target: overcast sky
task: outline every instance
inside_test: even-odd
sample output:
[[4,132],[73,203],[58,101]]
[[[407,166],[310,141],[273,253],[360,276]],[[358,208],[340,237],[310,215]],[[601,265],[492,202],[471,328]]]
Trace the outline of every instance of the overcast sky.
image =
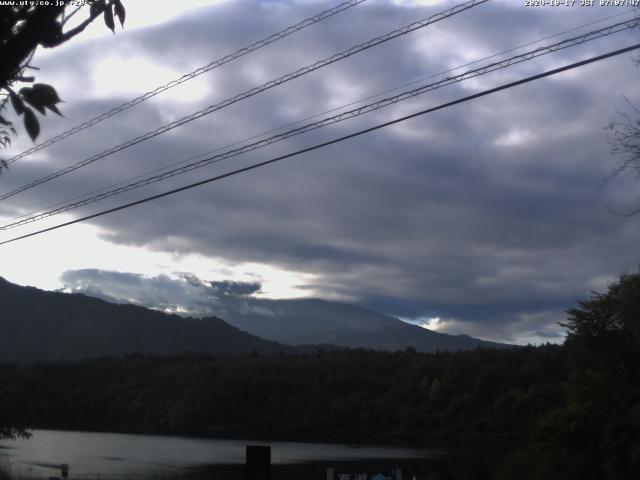
[[[631,102],[640,103],[639,74],[630,53],[539,81],[469,102],[257,170],[87,222],[0,247],[0,275],[13,282],[45,288],[91,288],[111,297],[153,305],[162,284],[162,304],[187,309],[200,280],[261,283],[258,295],[268,298],[309,296],[353,302],[446,332],[465,333],[486,339],[524,343],[562,340],[564,312],[626,271],[637,271],[640,217],[620,218],[609,210],[626,211],[640,206],[639,181],[624,177],[599,187],[618,159],[611,156],[604,126]],[[0,221],[24,214],[396,87],[552,35],[615,15],[624,14],[508,54],[518,53],[634,16],[629,7],[526,7],[523,0],[495,0],[241,102],[0,203]],[[55,85],[65,117],[42,120],[41,141],[224,55],[339,3],[312,1],[127,1],[126,28],[112,35],[100,21],[65,46],[36,55],[38,81]],[[17,162],[0,179],[0,189],[5,192],[172,121],[337,52],[460,3],[445,1],[369,1],[164,93],[106,121]],[[635,43],[640,37],[637,28],[435,91],[373,113],[19,229],[0,232],[3,240],[282,154],[552,68]],[[22,129],[6,157],[32,146]],[[113,287],[114,272],[130,280],[126,289]]]

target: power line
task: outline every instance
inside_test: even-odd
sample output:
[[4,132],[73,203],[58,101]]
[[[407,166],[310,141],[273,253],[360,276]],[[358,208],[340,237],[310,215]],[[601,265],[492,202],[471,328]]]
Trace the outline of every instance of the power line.
[[398,37],[404,35],[485,3],[491,0],[470,0],[464,3],[455,6],[449,9],[367,41],[307,66],[256,87],[216,104],[212,105],[183,118],[168,124],[107,150],[69,166],[63,169],[22,186],[0,196],[0,201],[5,200],[19,193],[37,186],[83,167],[112,154],[167,132],[173,129],[245,99],[331,64]]
[[[514,65],[549,53],[580,44],[638,26],[640,22],[640,16],[638,18],[616,24],[550,45],[472,70],[468,71],[456,76],[443,79],[437,82],[414,89],[328,118],[243,146],[239,148],[180,167],[165,172],[100,194],[71,203],[65,202],[62,206],[22,220],[3,225],[0,229],[5,230],[13,228],[77,208],[144,186],[214,163],[242,154],[303,133],[380,109],[393,104],[432,90]],[[207,154],[202,154],[193,158],[201,157]]]
[[[7,221],[12,223],[23,218],[33,216],[87,197],[123,185],[128,182],[143,178],[144,176],[167,170],[174,166],[184,164],[222,150],[236,146],[248,141],[260,138],[265,136],[325,115],[341,110],[401,89],[434,78],[510,53],[535,44],[609,20],[634,13],[633,11],[624,11],[616,14],[605,16],[596,20],[570,28],[506,50],[437,73],[428,75],[380,92],[359,99],[351,102],[286,124],[254,135],[237,140],[229,144],[223,145],[194,156],[140,174],[90,191],[55,204],[49,207],[43,208],[12,217]],[[8,229],[9,224],[5,224],[0,230]]]
[[124,185],[75,202],[69,201],[58,207],[0,226],[0,230],[8,230],[77,208],[154,183],[215,163],[240,155],[307,132],[375,111],[430,91],[503,69],[551,53],[639,26],[640,16],[633,19],[621,22],[549,45],[539,48],[453,76],[377,101],[294,129],[218,154]]
[[282,39],[292,34],[366,1],[367,0],[349,0],[282,30],[252,44],[220,58],[210,63],[143,94],[131,100],[93,118],[43,142],[32,147],[8,159],[5,163],[10,164],[16,161],[72,135],[97,124],[108,118],[126,110],[163,92],[232,61]]
[[[10,218],[8,222],[16,221],[26,217],[30,217],[40,213],[69,203],[122,185],[130,181],[139,179],[151,174],[163,171],[177,165],[181,165],[231,147],[268,135],[305,122],[358,104],[377,97],[400,90],[403,88],[471,66],[541,42],[556,37],[621,16],[633,14],[633,11],[623,11],[616,14],[611,15],[552,34],[491,55],[447,70],[425,76],[397,86],[359,99],[340,106],[332,108],[263,132],[237,140],[229,144],[223,145],[194,156],[140,174],[84,193],[53,205]],[[5,101],[9,100],[7,95]]]
[[[355,105],[364,101],[381,96],[424,81],[433,78],[462,69],[463,68],[504,55],[541,42],[553,38],[602,22],[625,15],[633,14],[633,11],[625,11],[612,15],[603,17],[597,20],[568,29],[509,49],[450,69],[411,81],[390,89],[360,99],[345,105],[323,112],[293,123],[300,123],[307,120],[351,106]],[[281,129],[286,128],[286,126],[279,128]]]
[[[403,88],[471,66],[541,42],[556,37],[615,18],[625,15],[633,14],[633,11],[625,11],[611,15],[550,35],[541,38],[480,59],[475,60],[462,65],[417,79],[378,93],[367,96],[351,102],[289,123],[233,142],[185,159],[140,174],[120,181],[76,196],[68,200],[57,203],[51,206],[19,215],[7,220],[11,222],[35,215],[60,206],[66,205],[75,200],[84,199],[90,195],[109,190],[122,185],[129,181],[140,179],[147,175],[167,170],[174,166],[184,164],[222,150],[265,136],[322,116],[331,113],[344,109],[383,95],[397,91]],[[7,223],[1,230],[9,226]]]
[[551,70],[474,94],[402,117],[325,142],[290,153],[234,170],[230,172],[212,177],[181,187],[109,209],[90,215],[66,222],[34,232],[0,242],[3,245],[58,229],[108,214],[165,197],[206,184],[243,173],[312,151],[378,130],[413,118],[457,105],[475,99],[566,71],[638,49],[640,43]]

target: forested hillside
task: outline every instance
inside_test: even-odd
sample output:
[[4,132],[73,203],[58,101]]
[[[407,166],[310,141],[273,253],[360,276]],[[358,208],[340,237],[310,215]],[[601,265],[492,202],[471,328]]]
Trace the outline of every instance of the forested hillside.
[[539,414],[561,403],[564,393],[564,348],[557,346],[508,350],[480,350],[450,354],[421,354],[414,351],[390,353],[360,350],[340,352],[321,352],[315,355],[282,355],[210,356],[188,354],[166,358],[135,355],[114,359],[97,359],[80,362],[8,366],[0,368],[0,383],[15,386],[24,423],[31,427],[197,435],[228,437],[344,441],[381,443],[402,442],[430,443],[445,441],[465,442],[488,438],[523,441]]
[[22,362],[67,360],[94,357],[116,356],[134,352],[152,354],[176,354],[188,351],[207,353],[234,353],[295,351],[291,347],[265,340],[242,331],[215,317],[202,319],[184,318],[132,305],[118,305],[83,295],[71,295],[15,285],[0,278],[0,303],[2,310],[0,318],[0,361]]

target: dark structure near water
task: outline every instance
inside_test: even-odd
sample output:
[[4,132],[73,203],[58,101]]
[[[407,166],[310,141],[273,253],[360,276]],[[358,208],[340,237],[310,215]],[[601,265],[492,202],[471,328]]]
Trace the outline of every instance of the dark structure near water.
[[270,480],[271,468],[271,446],[247,445],[246,450],[245,480]]

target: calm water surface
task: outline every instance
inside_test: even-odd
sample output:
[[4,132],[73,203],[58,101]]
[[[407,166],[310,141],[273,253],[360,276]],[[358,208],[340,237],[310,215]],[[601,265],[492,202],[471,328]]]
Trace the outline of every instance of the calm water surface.
[[[302,463],[313,474],[304,478],[319,477],[327,466],[345,466],[377,462],[389,466],[414,464],[402,470],[408,473],[407,468],[421,469],[420,465],[447,456],[444,452],[432,449],[279,442],[258,442],[247,440],[223,440],[141,435],[35,430],[29,440],[0,441],[0,462],[9,468],[15,478],[45,478],[60,476],[59,464],[66,463],[70,465],[70,479],[98,479],[102,478],[125,479],[170,477],[193,478],[242,478],[246,444],[270,444],[274,471],[279,468],[289,471],[291,466],[300,469]],[[435,477],[431,474],[425,478],[446,478],[439,475]],[[404,477],[412,480],[412,474]]]

